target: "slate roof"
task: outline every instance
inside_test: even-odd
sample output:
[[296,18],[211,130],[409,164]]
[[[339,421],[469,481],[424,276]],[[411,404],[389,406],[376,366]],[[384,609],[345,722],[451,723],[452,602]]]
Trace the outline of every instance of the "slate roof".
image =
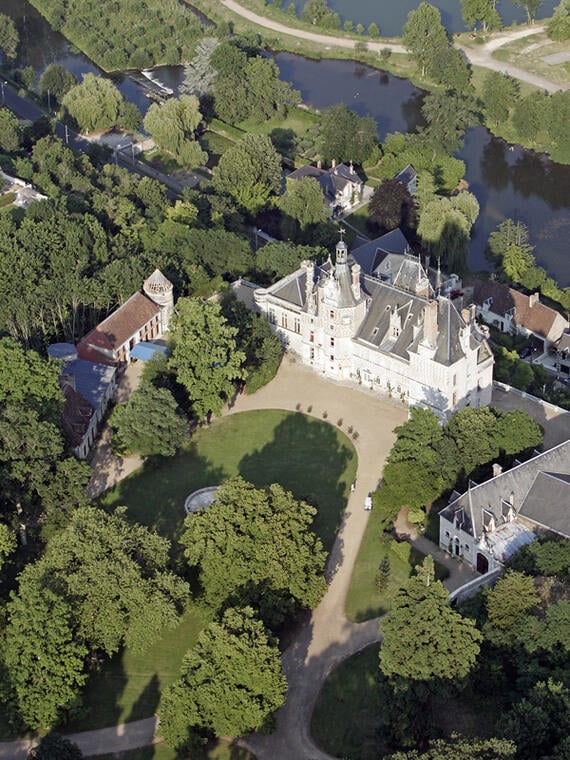
[[555,346],[556,350],[562,353],[570,354],[570,333],[565,331],[557,342]]
[[113,351],[119,349],[124,343],[141,329],[154,317],[160,313],[160,307],[141,293],[137,292],[130,297],[126,302],[102,322],[93,330],[81,339],[79,346],[87,345]]
[[[350,258],[356,263],[360,265],[363,273],[369,275],[373,275],[381,262],[385,260],[388,254],[396,254],[403,255],[411,250],[409,245],[400,228],[396,229],[380,237],[366,243],[353,249],[350,254]],[[394,259],[394,266],[390,266],[391,271],[396,271],[397,263],[401,259]]]
[[514,322],[534,333],[555,341],[568,326],[568,322],[556,311],[538,301],[532,305],[531,297],[495,281],[477,281],[474,289],[473,302],[482,307],[484,302],[490,298],[492,299],[489,309],[496,314],[503,315],[510,309],[514,307]]
[[101,405],[109,386],[114,380],[116,372],[116,368],[100,363],[96,363],[82,359],[76,359],[65,364],[61,374],[73,376],[75,383],[75,389],[90,405],[95,410],[99,409]]
[[[504,524],[505,512],[505,503],[512,501],[515,512],[528,520],[566,536],[570,533],[570,439],[526,462],[520,464],[494,478],[472,488],[448,504],[439,514],[452,523],[455,514],[462,510],[462,529],[479,540],[483,534],[483,509],[495,517],[497,528]],[[542,473],[547,474],[549,479],[536,477]]]
[[417,172],[411,164],[408,164],[407,166],[395,175],[394,179],[399,181],[406,185],[406,186],[417,177]]
[[341,193],[348,184],[360,186],[361,180],[354,170],[344,164],[340,164],[325,170],[320,168],[308,165],[303,166],[289,174],[287,179],[296,180],[301,180],[310,177],[316,178],[320,185],[326,200],[330,203],[335,201],[339,193]]

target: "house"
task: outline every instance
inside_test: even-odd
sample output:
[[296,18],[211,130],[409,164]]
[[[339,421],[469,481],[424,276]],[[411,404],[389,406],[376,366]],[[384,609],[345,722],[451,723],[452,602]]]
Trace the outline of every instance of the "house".
[[545,533],[570,539],[570,440],[561,444],[478,485],[471,485],[465,494],[454,493],[449,503],[440,513],[440,547],[454,556],[466,562],[480,573],[486,573],[500,568],[506,560],[522,546],[533,541],[537,534]]
[[349,256],[349,263],[358,263],[363,273],[408,290],[412,289],[416,292],[421,292],[449,296],[458,292],[462,286],[460,278],[455,274],[443,276],[438,264],[437,269],[429,268],[429,256],[423,265],[418,257],[413,252],[401,229],[397,228],[379,237],[353,248]]
[[47,196],[39,192],[30,184],[19,178],[8,175],[0,170],[0,178],[2,182],[2,188],[0,191],[0,195],[6,195],[13,194],[13,204],[18,207],[25,209],[34,201],[39,201],[46,200]]
[[409,164],[394,176],[394,179],[402,183],[406,188],[410,195],[414,195],[417,191],[417,172],[411,164]]
[[335,213],[340,209],[348,209],[361,199],[363,190],[363,182],[354,170],[352,163],[348,166],[342,163],[338,165],[333,159],[331,168],[324,170],[318,164],[316,167],[309,165],[302,166],[287,176],[287,181],[300,181],[308,177],[314,177],[318,182],[322,189],[326,207],[330,209],[331,213]]
[[560,374],[566,377],[570,377],[570,332],[566,331],[562,335],[554,345],[555,353],[555,368]]
[[128,363],[130,359],[130,353],[136,344],[142,341],[152,341],[163,334],[168,330],[168,323],[174,307],[172,282],[171,284],[158,269],[143,283],[143,293],[137,292],[93,330],[81,339],[77,347],[79,356],[85,360],[116,366]]
[[472,318],[465,322],[465,315],[458,312],[451,300],[441,296],[434,298],[427,282],[417,279],[421,273],[416,265],[411,275],[389,282],[364,274],[359,263],[349,264],[346,244],[342,239],[336,246],[336,261],[317,266],[311,261],[303,261],[300,268],[268,288],[254,290],[254,300],[258,311],[266,317],[285,345],[305,364],[326,377],[362,385],[377,393],[397,397],[404,403],[429,407],[442,419],[458,408],[469,404],[476,406],[489,404],[491,396],[493,357],[487,342]]
[[496,327],[502,332],[522,335],[535,338],[542,353],[548,351],[569,327],[568,321],[558,312],[540,302],[539,293],[527,295],[494,280],[476,282],[472,299],[476,307],[476,315],[487,323]]
[[59,343],[48,346],[48,356],[61,362],[61,370],[59,379],[64,399],[62,422],[74,453],[80,459],[85,459],[97,436],[98,428],[115,393],[117,385],[117,372],[115,367],[79,359],[75,345],[64,343]]

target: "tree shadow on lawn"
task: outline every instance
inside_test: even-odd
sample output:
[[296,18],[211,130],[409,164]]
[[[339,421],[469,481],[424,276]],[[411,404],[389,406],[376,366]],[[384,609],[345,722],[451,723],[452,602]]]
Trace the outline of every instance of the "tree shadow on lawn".
[[[260,487],[275,482],[292,492],[295,498],[304,500],[318,509],[313,526],[314,531],[321,539],[326,550],[330,553],[336,535],[341,525],[350,487],[356,476],[357,456],[350,440],[342,441],[337,430],[331,425],[299,413],[287,417],[275,427],[273,440],[257,451],[244,456],[239,465],[239,473],[247,480]],[[313,455],[308,458],[308,451]]]

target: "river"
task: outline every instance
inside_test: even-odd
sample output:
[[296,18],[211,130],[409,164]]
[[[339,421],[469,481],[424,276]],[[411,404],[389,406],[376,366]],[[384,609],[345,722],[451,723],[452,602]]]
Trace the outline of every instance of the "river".
[[[383,36],[400,36],[409,11],[417,7],[419,0],[400,0],[396,2],[392,0],[327,0],[328,6],[339,14],[342,23],[348,20],[352,21],[355,27],[359,22],[366,27],[373,21],[377,24]],[[462,18],[460,0],[428,0],[440,10],[443,23],[451,33],[465,31],[466,27]],[[515,22],[520,23],[526,19],[525,12],[521,7],[515,6],[511,0],[502,0],[496,5],[505,25]],[[558,4],[558,0],[544,0],[536,13],[538,19],[551,16],[554,7]],[[296,8],[299,13],[307,0],[294,0]],[[282,0],[281,6],[286,9],[290,0]]]
[[[483,126],[468,130],[463,148],[457,155],[466,162],[466,176],[470,189],[478,198],[481,208],[470,245],[469,265],[473,269],[487,268],[484,251],[488,235],[504,218],[511,217],[527,224],[539,264],[563,286],[570,285],[569,247],[570,233],[570,166],[561,166],[538,154],[518,147],[510,148],[501,140],[494,138]],[[412,130],[418,122],[423,94],[409,82],[363,65],[333,60],[312,61],[287,53],[279,53],[275,57],[283,78],[300,90],[304,102],[320,109],[342,101],[361,115],[370,114],[377,118],[381,139],[389,132]],[[21,38],[19,66],[32,65],[38,77],[49,63],[60,63],[78,76],[87,72],[102,73],[86,56],[74,50],[61,34],[53,31],[41,16],[26,1],[0,0],[0,11],[15,18]],[[117,74],[112,77],[125,97],[136,103],[144,113],[150,104],[142,89],[126,74]],[[182,79],[182,67],[158,67],[155,75],[165,84],[176,89]]]

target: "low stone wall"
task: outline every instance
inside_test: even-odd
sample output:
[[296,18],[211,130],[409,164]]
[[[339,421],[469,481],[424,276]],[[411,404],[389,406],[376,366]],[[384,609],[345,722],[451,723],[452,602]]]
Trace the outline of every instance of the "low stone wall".
[[483,587],[493,585],[496,581],[504,572],[504,568],[500,567],[492,571],[470,581],[449,594],[449,604],[459,603],[473,596]]
[[497,381],[493,381],[493,387],[494,387],[508,393],[514,393],[514,394],[538,404],[556,414],[565,414],[567,411],[562,408],[541,399],[533,395],[506,384]]

